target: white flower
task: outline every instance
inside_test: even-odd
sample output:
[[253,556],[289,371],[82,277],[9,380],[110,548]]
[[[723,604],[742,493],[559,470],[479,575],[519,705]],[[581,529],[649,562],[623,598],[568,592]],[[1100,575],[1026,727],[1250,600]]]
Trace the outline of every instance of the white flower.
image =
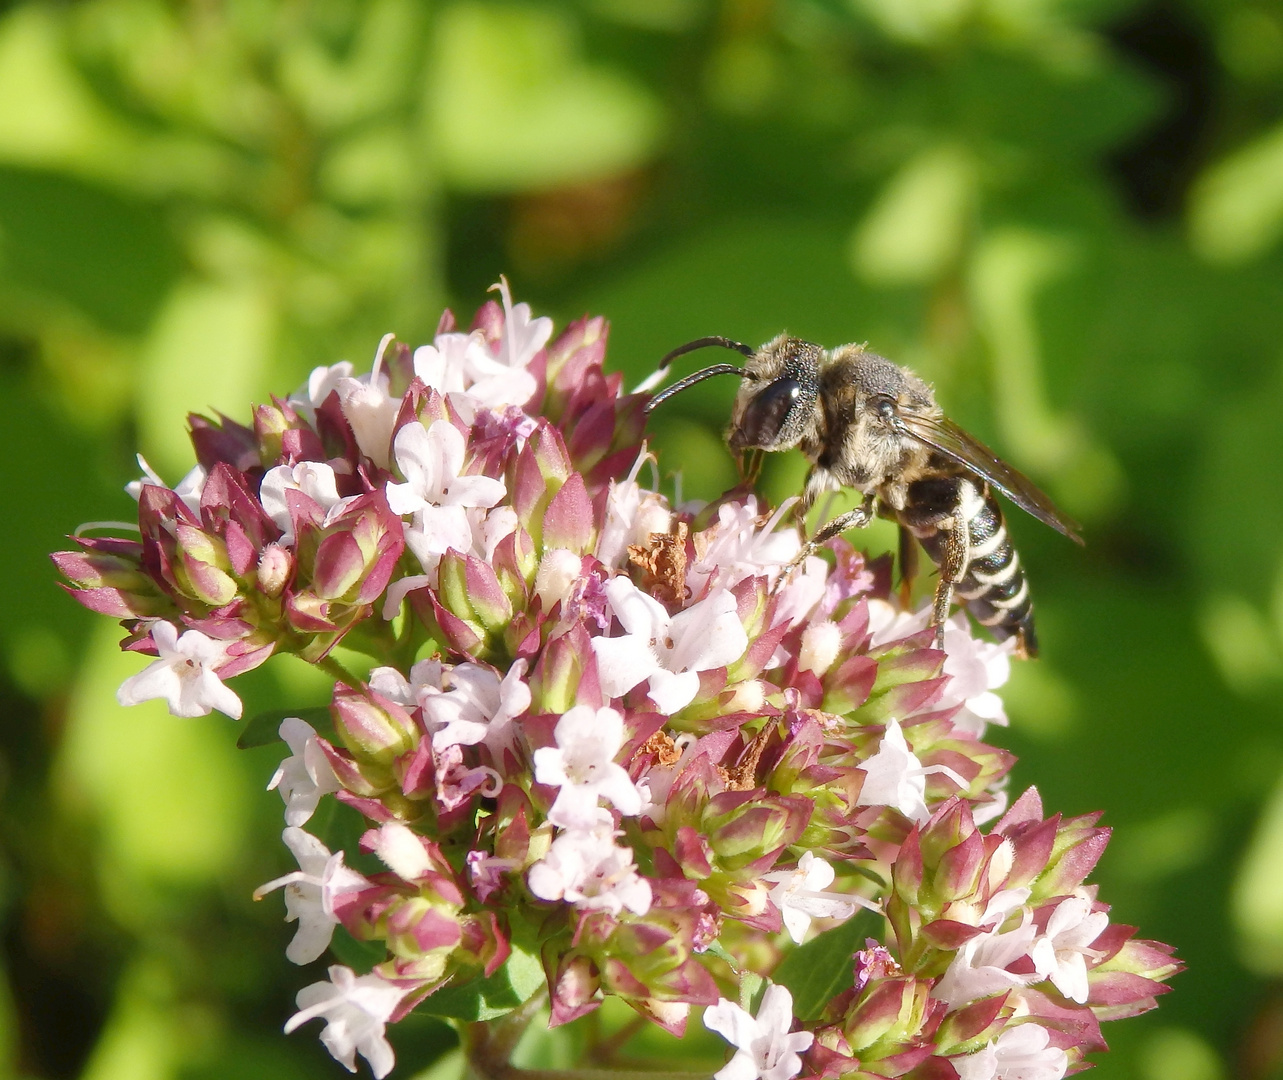
[[567,828],[592,828],[602,822],[604,812],[598,808],[598,799],[604,797],[624,815],[637,815],[641,808],[641,795],[625,769],[613,760],[623,746],[623,717],[612,708],[593,709],[589,706],[576,706],[562,716],[554,729],[555,747],[541,747],[533,755],[536,782],[556,786],[559,790],[547,817],[553,824]]
[[339,790],[341,785],[328,759],[319,744],[315,730],[299,717],[286,717],[281,724],[278,732],[293,753],[279,765],[266,790],[278,789],[286,804],[285,817],[287,825],[296,827],[305,824],[313,814],[322,796]]
[[650,883],[638,874],[631,849],[614,844],[615,832],[608,826],[603,825],[590,829],[571,829],[560,834],[553,842],[547,854],[530,868],[527,879],[532,894],[544,900],[566,900],[581,909],[604,910],[617,917],[624,908],[638,915],[646,914],[653,899]]
[[419,346],[413,353],[413,365],[415,373],[428,386],[443,394],[456,394],[464,392],[470,383],[468,376],[469,364],[467,358],[471,351],[485,348],[484,339],[479,330],[468,334],[453,332],[437,335],[432,345]]
[[427,659],[417,662],[411,667],[409,680],[396,669],[391,667],[378,667],[372,670],[368,681],[372,690],[389,699],[408,708],[415,708],[419,703],[419,696],[426,690],[440,690],[445,669],[439,659]]
[[693,594],[698,595],[709,578],[716,574],[721,585],[730,587],[747,577],[762,575],[773,576],[801,551],[801,541],[795,528],[777,529],[778,524],[797,499],[786,500],[764,524],[759,524],[760,514],[756,497],[751,495],[743,503],[723,504],[718,510],[718,521],[705,535],[711,537],[702,553],[687,569],[687,583]]
[[572,590],[583,574],[581,555],[567,549],[558,548],[546,551],[540,562],[535,576],[534,589],[535,595],[540,599],[543,612],[548,612],[558,603],[564,603],[569,599]]
[[333,392],[337,390],[341,380],[353,378],[353,364],[345,360],[333,365],[316,367],[311,372],[305,385],[289,396],[288,403],[311,424],[315,422],[315,412]]
[[627,633],[614,638],[598,637],[592,639],[602,691],[611,698],[618,697],[649,678],[648,695],[659,710],[669,716],[688,705],[699,691],[699,672],[726,666],[742,656],[749,642],[737,612],[735,597],[727,588],[717,588],[702,600],[671,616],[657,600],[640,590],[626,576],[616,576],[604,585],[608,604]]
[[800,1072],[802,1064],[800,1054],[811,1046],[815,1036],[809,1032],[789,1032],[793,1022],[791,993],[785,987],[771,983],[765,991],[756,1019],[737,1005],[724,998],[704,1012],[704,1025],[720,1035],[738,1049],[730,1061],[713,1075],[718,1080],[789,1080]]
[[653,458],[643,449],[626,478],[621,481],[611,481],[607,497],[604,522],[594,554],[604,564],[613,568],[621,566],[625,560],[629,545],[647,545],[652,533],[669,533],[673,516],[662,495],[642,489],[635,479],[645,463]]
[[256,901],[277,888],[285,886],[286,922],[298,920],[300,926],[286,951],[286,957],[296,964],[306,964],[317,958],[328,948],[334,928],[339,922],[334,906],[335,900],[343,894],[369,887],[369,881],[343,864],[344,853],[340,850],[332,854],[321,841],[299,828],[289,827],[282,832],[282,839],[297,859],[300,869],[262,885],[253,893]]
[[381,468],[389,468],[392,432],[401,406],[401,397],[390,392],[389,378],[381,370],[383,354],[394,335],[386,334],[377,348],[373,369],[369,375],[356,378],[340,377],[335,380],[334,389],[338,392],[343,414],[351,427],[360,451]]
[[321,1017],[327,1022],[320,1039],[331,1055],[351,1072],[356,1072],[355,1054],[359,1052],[368,1062],[376,1080],[382,1080],[391,1070],[395,1062],[394,1053],[384,1034],[387,1023],[405,995],[405,989],[373,973],[357,977],[350,968],[335,964],[328,969],[330,981],[313,983],[298,992],[296,1002],[300,1009],[286,1024],[284,1030],[288,1035],[310,1019]]
[[188,630],[180,636],[172,624],[159,621],[151,625],[151,634],[160,656],[141,672],[126,679],[117,692],[117,701],[125,707],[156,698],[165,698],[172,715],[183,717],[205,716],[215,709],[237,720],[242,715],[242,704],[238,696],[224,684],[214,671],[228,660],[227,643],[215,640],[196,630]]
[[1048,1031],[1038,1024],[1026,1022],[1006,1028],[996,1041],[991,1041],[982,1049],[972,1054],[950,1059],[961,1080],[1061,1080],[1068,1068],[1068,1059],[1065,1051],[1051,1045]]
[[536,392],[537,380],[527,369],[530,362],[549,339],[553,328],[552,319],[545,317],[532,319],[529,304],[513,305],[506,280],[501,278],[491,291],[499,291],[504,311],[503,332],[494,352],[481,331],[438,333],[433,343],[416,349],[413,358],[415,373],[429,386],[451,396],[452,403],[466,422],[471,423],[480,407],[499,411],[508,406],[524,406]]
[[1031,955],[1039,975],[1050,980],[1064,996],[1080,1004],[1086,1003],[1089,992],[1086,958],[1101,955],[1089,947],[1109,924],[1106,912],[1093,912],[1091,900],[1075,895],[1060,902],[1049,917],[1045,931],[1034,944]]
[[878,909],[864,899],[823,891],[834,882],[835,874],[831,865],[808,851],[803,854],[795,870],[777,871],[763,875],[763,880],[774,884],[768,897],[780,911],[785,927],[793,941],[799,944],[803,941],[813,918],[848,919],[854,912],[857,904]]
[[312,499],[326,514],[324,523],[329,525],[355,497],[342,498],[338,495],[335,471],[330,465],[322,462],[303,461],[294,466],[276,466],[265,473],[260,485],[260,500],[264,510],[282,532],[280,543],[287,546],[293,545],[295,540],[287,495],[288,491],[298,491]]
[[[553,321],[547,317],[531,318],[531,307],[524,302],[513,306],[507,280],[502,276],[490,291],[499,291],[505,313],[504,330],[500,345],[498,358],[509,370],[508,375],[517,370],[523,371],[550,338],[553,328]],[[522,405],[524,401],[512,400],[512,404]]]
[[424,838],[399,821],[389,821],[383,823],[378,830],[373,830],[371,849],[394,873],[407,882],[413,882],[425,877],[435,869],[424,843]]
[[[180,481],[173,490],[178,497],[196,517],[200,518],[200,500],[208,474],[202,465],[196,464]],[[142,479],[129,482],[124,489],[135,501],[139,500],[144,486],[167,487],[141,454],[136,454],[136,459],[144,474]]]
[[484,741],[494,749],[500,749],[509,742],[509,729],[514,719],[526,711],[531,704],[531,692],[523,677],[528,663],[520,658],[501,678],[493,669],[472,663],[459,664],[445,672],[442,683],[449,689],[437,690],[429,686],[421,687],[417,697],[432,736],[433,749],[439,752],[452,745],[470,746]]
[[465,437],[447,420],[437,420],[428,428],[417,422],[406,424],[396,434],[394,447],[397,466],[406,478],[406,483],[387,482],[386,491],[389,507],[398,515],[414,514],[414,523],[406,532],[407,543],[425,565],[431,556],[438,556],[451,549],[467,553],[473,545],[473,529],[467,514],[467,508],[489,508],[504,498],[506,490],[502,480],[483,476],[460,476],[465,454]]
[[1016,974],[1006,970],[1015,961],[1029,954],[1037,932],[1027,917],[1021,925],[1005,933],[996,930],[980,934],[966,942],[956,953],[948,968],[931,992],[932,996],[945,1002],[953,1009],[975,1000],[1038,981],[1042,978],[1036,974]]
[[877,752],[859,767],[867,774],[858,801],[858,806],[892,806],[918,824],[931,817],[925,801],[926,776],[942,773],[964,790],[968,786],[966,781],[949,767],[941,765],[924,767],[909,748],[898,721],[893,718],[886,723],[886,730]]

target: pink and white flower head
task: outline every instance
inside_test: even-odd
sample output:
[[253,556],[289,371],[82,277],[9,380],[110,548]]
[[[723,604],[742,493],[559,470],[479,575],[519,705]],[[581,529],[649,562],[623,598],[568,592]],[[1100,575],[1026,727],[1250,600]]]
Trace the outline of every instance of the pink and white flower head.
[[[882,571],[842,539],[780,578],[800,550],[800,536],[757,497],[729,493],[710,510],[646,488],[645,401],[604,368],[607,322],[581,318],[557,335],[501,284],[468,326],[446,312],[432,341],[414,352],[385,336],[368,373],[343,363],[317,369],[291,400],[257,406],[250,423],[192,418],[197,467],[172,491],[140,460],[136,533],[77,537],[54,559],[79,602],[125,624],[125,647],[159,654],[119,689],[122,704],[162,697],[179,716],[242,710],[226,680],[283,651],[332,675],[330,739],[295,716],[278,725],[289,751],[271,782],[286,803],[284,840],[300,866],[257,891],[285,890],[286,917],[299,923],[286,955],[300,964],[321,956],[337,928],[383,956],[369,975],[341,967],[303,991],[288,1030],[321,1017],[324,1044],[350,1070],[360,1053],[380,1078],[394,1066],[384,1027],[422,1000],[492,1010],[488,988],[545,979],[554,1023],[571,1023],[614,995],[674,1034],[694,1007],[737,1048],[717,1080],[779,1080],[872,1070],[978,1080],[1056,1080],[1103,1044],[1098,1021],[1151,1009],[1179,965],[1168,948],[1111,923],[1086,878],[1109,837],[1094,817],[1047,816],[1032,788],[1005,805],[1011,755],[980,740],[987,725],[1006,723],[997,690],[1007,678],[1011,646],[987,643],[960,614],[945,625],[945,656],[930,646],[926,611],[899,612]],[[825,921],[852,920],[859,905],[876,911],[883,936],[821,954],[849,989],[794,1020],[787,956]],[[383,863],[366,878],[303,829],[329,794],[364,821],[359,852]],[[756,1018],[730,1002],[772,974]],[[244,735],[250,745],[277,725],[253,720]]]
[[229,643],[214,640],[197,630],[187,630],[181,636],[172,624],[158,621],[152,624],[150,633],[160,657],[139,673],[126,679],[117,692],[117,702],[125,707],[158,698],[164,698],[173,716],[194,717],[207,715],[215,709],[234,719],[240,719],[243,705],[236,693],[224,684],[216,672],[229,661]]

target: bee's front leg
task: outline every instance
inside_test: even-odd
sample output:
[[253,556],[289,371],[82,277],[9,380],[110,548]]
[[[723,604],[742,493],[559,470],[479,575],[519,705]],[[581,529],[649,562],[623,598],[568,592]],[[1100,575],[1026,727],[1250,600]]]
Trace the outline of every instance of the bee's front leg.
[[[868,526],[873,519],[876,497],[872,494],[867,494],[859,507],[838,516],[826,523],[789,563],[780,574],[772,590],[772,595],[779,590],[797,568],[829,540],[851,528],[862,528]],[[802,504],[807,503],[807,492],[811,491],[811,484],[808,477],[808,483],[802,497]]]
[[942,524],[941,530],[944,534],[943,550],[939,570],[940,576],[933,600],[931,623],[935,628],[935,647],[943,652],[945,628],[955,586],[965,576],[969,560],[969,525],[965,514],[959,505]]

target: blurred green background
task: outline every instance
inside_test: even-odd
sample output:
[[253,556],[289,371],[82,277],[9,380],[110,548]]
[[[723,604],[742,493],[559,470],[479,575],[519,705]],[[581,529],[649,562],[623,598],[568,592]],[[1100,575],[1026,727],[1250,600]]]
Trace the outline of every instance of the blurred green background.
[[[2,860],[0,864],[0,1075],[106,1080],[340,1076],[309,1032],[281,1036],[297,988],[321,975],[286,963],[280,899],[251,904],[252,887],[288,869],[277,796],[263,792],[280,752],[235,752],[233,723],[114,706],[114,687],[140,665],[116,650],[117,629],[58,593],[46,555],[82,520],[125,518],[137,446],[171,484],[189,467],[183,414],[219,408],[244,419],[251,401],[294,388],[314,364],[369,360],[382,332],[426,341],[445,303],[467,317],[502,271],[518,296],[563,322],[587,311],[612,319],[612,361],[637,381],[669,347],[711,332],[759,343],[783,328],[830,344],[858,340],[931,378],[950,413],[1042,483],[1086,528],[1085,551],[1021,515],[1011,522],[1036,588],[1045,659],[1017,667],[1008,696],[1018,789],[1036,781],[1053,811],[1104,810],[1117,835],[1096,876],[1116,918],[1177,946],[1190,968],[1156,1014],[1106,1028],[1113,1047],[1097,1075],[1155,1080],[1283,1077],[1283,6],[1278,0],[585,0],[516,4],[398,0],[94,0],[0,5],[0,423],[4,434],[0,614]],[[713,381],[679,400],[656,423],[666,469],[684,465],[685,492],[709,497],[735,477],[719,439],[734,383]],[[284,660],[237,682],[248,710],[324,701],[325,685]],[[451,1039],[441,1027],[411,1020],[394,1031],[403,1077],[429,1066]],[[782,459],[766,479],[776,498],[795,492],[803,465]]]

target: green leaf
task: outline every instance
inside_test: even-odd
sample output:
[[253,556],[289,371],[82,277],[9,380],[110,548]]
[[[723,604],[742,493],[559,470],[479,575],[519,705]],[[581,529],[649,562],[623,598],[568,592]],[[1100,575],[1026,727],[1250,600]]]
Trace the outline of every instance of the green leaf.
[[387,958],[387,951],[384,942],[366,942],[355,939],[341,926],[336,926],[329,949],[336,959],[360,974],[371,972],[374,966]]
[[238,749],[249,749],[266,745],[280,740],[279,729],[281,722],[288,717],[299,718],[308,723],[324,737],[328,738],[333,734],[331,717],[327,706],[300,709],[280,709],[270,710],[257,714],[247,722],[237,742]]
[[793,996],[795,1016],[803,1020],[816,1020],[827,1003],[854,984],[853,956],[871,930],[872,912],[862,909],[844,924],[819,935],[787,956],[773,974],[773,981],[788,988]]
[[515,947],[507,962],[491,976],[458,986],[447,986],[428,997],[417,1009],[421,1012],[471,1021],[489,1020],[508,1013],[525,1001],[543,985],[545,977],[539,957]]

